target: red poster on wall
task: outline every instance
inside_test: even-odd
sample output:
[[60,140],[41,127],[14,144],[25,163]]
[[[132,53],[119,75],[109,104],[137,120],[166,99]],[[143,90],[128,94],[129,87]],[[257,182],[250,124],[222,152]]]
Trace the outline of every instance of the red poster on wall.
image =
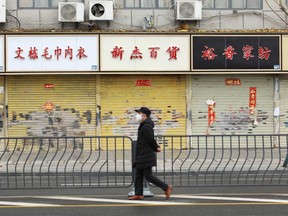
[[55,106],[51,101],[47,101],[40,107],[43,109],[47,112],[51,112],[55,107]]
[[209,127],[212,126],[212,125],[215,121],[216,117],[215,112],[213,109],[215,108],[215,103],[211,105],[208,105],[208,125]]
[[257,94],[256,89],[256,87],[250,87],[249,94],[249,106],[250,114],[254,114],[255,113],[256,103],[256,92]]

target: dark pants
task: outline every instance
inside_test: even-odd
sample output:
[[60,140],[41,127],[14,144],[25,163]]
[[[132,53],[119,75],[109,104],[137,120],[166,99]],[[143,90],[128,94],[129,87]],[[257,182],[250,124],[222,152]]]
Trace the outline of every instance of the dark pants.
[[165,182],[163,182],[156,177],[152,175],[152,168],[148,168],[146,169],[135,169],[136,172],[135,177],[135,195],[143,195],[143,181],[144,177],[145,177],[147,181],[151,183],[165,191],[167,190],[168,186]]

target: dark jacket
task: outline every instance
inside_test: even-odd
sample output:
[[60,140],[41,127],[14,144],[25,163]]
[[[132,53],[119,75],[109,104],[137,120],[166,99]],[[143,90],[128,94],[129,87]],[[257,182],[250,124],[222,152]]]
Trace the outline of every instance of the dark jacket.
[[144,169],[156,166],[156,154],[157,150],[160,146],[157,144],[155,139],[154,138],[154,125],[153,121],[149,118],[148,118],[141,122],[138,129],[138,136],[136,150],[136,156],[134,166],[138,169]]

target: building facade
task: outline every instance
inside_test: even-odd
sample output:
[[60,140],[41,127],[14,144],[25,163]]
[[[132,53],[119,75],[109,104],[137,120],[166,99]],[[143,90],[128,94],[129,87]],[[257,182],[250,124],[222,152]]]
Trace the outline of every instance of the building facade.
[[[203,8],[203,16],[202,20],[195,22],[188,22],[189,29],[214,30],[245,30],[266,29],[285,29],[287,25],[287,17],[285,12],[287,8],[287,0],[281,0],[273,1],[261,0],[202,0]],[[182,22],[175,22],[176,0],[114,0],[114,19],[108,23],[104,21],[97,22],[98,29],[111,30],[117,30],[142,31],[143,19],[148,16],[153,16],[153,29],[161,31],[173,30],[178,29]],[[89,29],[89,0],[44,0],[40,1],[34,0],[10,0],[6,1],[7,7],[7,22],[3,24],[3,28],[8,29],[17,29],[19,25],[13,16],[19,19],[22,28],[27,29],[60,29],[64,28],[69,29],[74,28],[74,25],[67,24],[63,26],[58,20],[58,2],[81,2],[85,3],[85,21],[80,24],[80,29]]]
[[286,51],[288,47],[288,38],[285,32],[286,26],[286,1],[279,2],[260,0],[206,0],[202,1],[202,20],[184,21],[176,20],[177,13],[176,2],[168,0],[149,0],[145,1],[115,0],[113,6],[114,19],[109,21],[89,21],[89,1],[69,1],[85,3],[85,21],[77,23],[58,21],[58,6],[59,0],[9,0],[6,4],[7,13],[6,22],[2,24],[1,47],[2,59],[0,83],[1,136],[66,136],[125,135],[135,138],[138,124],[135,119],[134,109],[141,106],[149,106],[153,112],[152,117],[156,124],[155,131],[157,135],[182,135],[237,134],[261,134],[286,133],[288,128],[287,73],[288,69]]

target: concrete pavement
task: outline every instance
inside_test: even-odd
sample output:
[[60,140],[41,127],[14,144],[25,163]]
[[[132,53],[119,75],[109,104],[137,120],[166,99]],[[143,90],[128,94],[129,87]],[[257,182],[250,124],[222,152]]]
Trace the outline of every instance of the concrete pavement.
[[0,203],[0,215],[27,216],[52,216],[97,215],[154,215],[161,216],[174,215],[221,216],[241,216],[245,215],[278,216],[283,216],[288,214],[288,187],[262,187],[200,187],[174,188],[172,197],[167,202],[164,198],[163,192],[157,188],[152,189],[156,196],[140,201],[129,201],[127,195],[129,188],[115,189],[83,189],[49,190],[1,190]]

